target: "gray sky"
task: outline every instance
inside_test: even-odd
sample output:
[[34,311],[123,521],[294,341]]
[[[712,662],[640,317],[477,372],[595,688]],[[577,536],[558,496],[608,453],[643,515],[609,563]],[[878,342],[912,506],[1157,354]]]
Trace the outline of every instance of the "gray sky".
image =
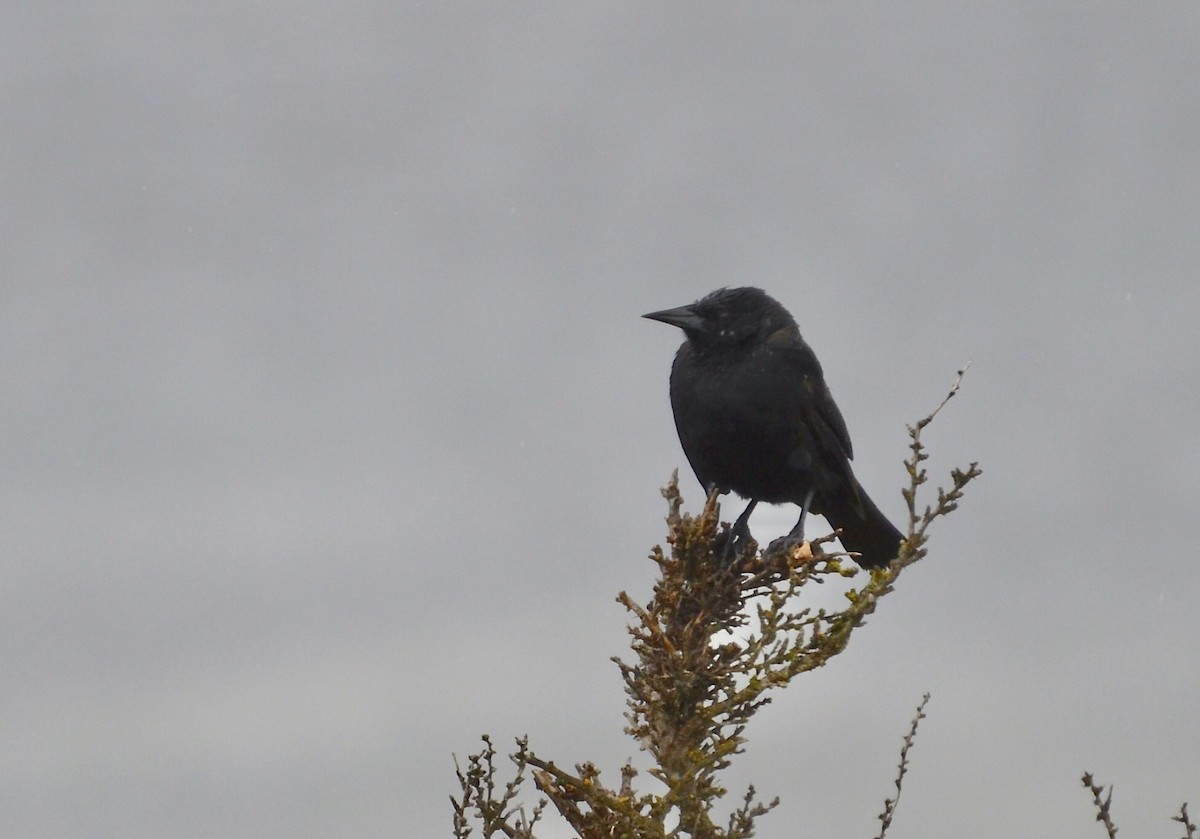
[[[0,495],[0,835],[27,837],[448,836],[454,754],[527,732],[539,753],[567,765],[591,758],[611,775],[637,747],[622,734],[623,693],[610,657],[626,650],[619,589],[646,598],[654,570],[644,556],[663,537],[661,485],[680,466],[686,498],[700,500],[673,433],[665,382],[679,334],[639,314],[688,302],[720,285],[759,284],[791,309],[819,356],[854,437],[858,475],[898,521],[906,425],[930,410],[969,359],[965,388],[927,434],[933,474],[979,459],[986,474],[842,659],[792,686],[757,718],[728,783],[785,800],[761,825],[761,837],[873,835],[906,725],[923,691],[934,693],[892,836],[1101,836],[1079,774],[1117,785],[1116,816],[1124,835],[1172,836],[1179,802],[1200,806],[1200,571],[1194,559],[1200,338],[1200,7],[1195,2],[1012,4],[407,3],[121,3],[7,5],[0,13],[0,95],[4,124],[0,237]],[[775,507],[755,517],[760,539],[787,530],[795,510]]]

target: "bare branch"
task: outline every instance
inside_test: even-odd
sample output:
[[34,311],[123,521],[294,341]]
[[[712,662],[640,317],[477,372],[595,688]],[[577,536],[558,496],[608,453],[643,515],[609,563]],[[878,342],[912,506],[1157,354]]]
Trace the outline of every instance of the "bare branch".
[[881,828],[877,839],[884,839],[887,830],[891,825],[902,791],[902,782],[908,770],[908,754],[914,743],[919,723],[926,716],[924,711],[931,697],[931,693],[925,693],[912,719],[910,728],[903,741],[898,768],[898,773],[894,781],[896,792],[896,796],[885,800],[884,809],[878,817],[881,822]]
[[1083,785],[1091,791],[1097,811],[1096,820],[1103,823],[1107,832],[1108,839],[1115,839],[1118,830],[1111,818],[1111,803],[1113,792],[1113,787],[1109,786],[1107,795],[1104,795],[1104,788],[1095,784],[1091,773],[1085,772],[1082,778]]
[[1183,839],[1196,839],[1198,827],[1190,821],[1187,809],[1187,802],[1181,804],[1180,815],[1172,817],[1172,820],[1181,823],[1184,827],[1186,832]]

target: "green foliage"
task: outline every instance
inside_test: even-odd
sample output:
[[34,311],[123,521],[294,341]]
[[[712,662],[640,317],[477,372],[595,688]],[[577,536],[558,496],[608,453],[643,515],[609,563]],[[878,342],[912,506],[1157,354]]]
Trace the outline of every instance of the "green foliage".
[[[751,839],[758,819],[778,804],[778,799],[762,801],[751,787],[723,817],[715,811],[726,792],[719,775],[745,747],[744,731],[755,712],[770,700],[770,692],[787,686],[793,678],[820,667],[847,648],[850,638],[892,590],[904,570],[925,556],[928,525],[955,510],[966,485],[981,473],[976,464],[952,472],[950,488],[937,490],[937,501],[917,513],[918,488],[927,481],[921,432],[959,387],[957,381],[944,402],[920,423],[910,427],[909,487],[903,491],[910,513],[907,537],[891,566],[867,574],[849,563],[849,555],[828,550],[832,535],[765,557],[751,544],[727,566],[718,561],[729,525],[720,525],[717,496],[710,496],[699,515],[685,514],[675,475],[663,492],[668,504],[668,551],[656,546],[650,556],[659,573],[650,601],[642,605],[623,591],[617,599],[629,611],[632,661],[616,660],[627,694],[626,730],[651,757],[649,773],[658,783],[653,791],[634,790],[635,768],[626,764],[617,787],[605,786],[596,767],[587,762],[567,771],[531,752],[524,738],[510,757],[517,769],[513,779],[499,787],[492,741],[457,772],[462,794],[453,798],[455,838],[466,839],[476,822],[485,838],[494,835],[530,839],[549,802],[582,839],[690,837],[697,839]],[[818,608],[805,601],[804,588],[832,579],[863,579],[861,586],[848,591],[841,609]],[[544,798],[527,815],[516,799],[528,771]],[[918,720],[923,716],[923,702],[902,751],[898,793]],[[886,803],[881,837],[894,815],[895,799]]]

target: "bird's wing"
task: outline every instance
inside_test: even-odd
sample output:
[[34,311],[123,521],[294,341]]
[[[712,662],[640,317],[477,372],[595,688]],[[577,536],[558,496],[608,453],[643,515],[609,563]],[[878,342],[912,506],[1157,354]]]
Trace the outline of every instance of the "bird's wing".
[[844,456],[825,463],[843,476],[849,502],[861,517],[863,511],[858,484],[853,474],[850,463],[853,457],[852,445],[845,421],[824,380],[821,367],[810,347],[801,339],[790,354],[795,375],[799,376],[809,398],[804,400],[802,408],[806,417],[806,423],[818,441],[818,450],[832,454],[840,449]]
[[801,404],[808,425],[827,450],[841,449],[848,461],[853,458],[852,444],[846,424],[824,380],[821,366],[814,352],[798,334],[794,333],[775,345],[775,350],[785,358],[789,377],[802,383],[806,397]]
[[813,405],[822,422],[841,446],[848,460],[853,459],[852,445],[844,419],[832,397],[827,385],[822,380],[815,383],[815,388],[820,394],[814,398]]

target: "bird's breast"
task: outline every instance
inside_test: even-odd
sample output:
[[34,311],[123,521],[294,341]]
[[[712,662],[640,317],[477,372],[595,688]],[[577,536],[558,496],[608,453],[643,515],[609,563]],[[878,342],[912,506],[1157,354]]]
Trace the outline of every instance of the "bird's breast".
[[815,465],[811,453],[814,449],[813,433],[788,396],[800,382],[791,382],[789,388],[780,381],[780,372],[767,363],[749,356],[732,363],[700,363],[685,356],[674,365],[671,380],[671,402],[682,447],[701,480],[752,498],[768,501],[802,500]]

